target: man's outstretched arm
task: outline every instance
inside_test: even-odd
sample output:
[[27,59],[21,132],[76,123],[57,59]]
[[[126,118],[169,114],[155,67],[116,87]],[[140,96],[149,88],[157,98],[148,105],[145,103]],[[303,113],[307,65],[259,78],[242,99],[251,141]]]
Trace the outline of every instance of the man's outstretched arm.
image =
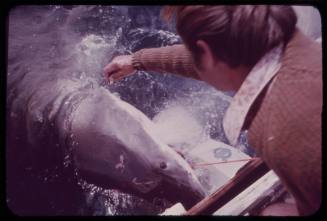
[[149,71],[166,72],[193,78],[198,79],[198,75],[195,69],[190,52],[186,48],[184,45],[180,44],[178,45],[169,46],[161,48],[143,49],[139,51],[132,55],[132,61],[135,66],[140,65],[141,69]]
[[104,70],[107,77],[112,79],[117,80],[134,73],[136,70],[153,71],[162,73],[166,72],[179,75],[196,79],[199,79],[198,75],[195,69],[190,52],[186,49],[184,45],[180,44],[178,45],[168,46],[159,48],[143,49],[138,51],[131,55],[119,56],[115,58],[106,66]]

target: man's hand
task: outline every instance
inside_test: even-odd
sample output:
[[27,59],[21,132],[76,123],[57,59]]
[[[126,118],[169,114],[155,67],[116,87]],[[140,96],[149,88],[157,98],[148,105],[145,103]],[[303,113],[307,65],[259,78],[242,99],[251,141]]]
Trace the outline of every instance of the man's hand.
[[130,55],[121,55],[123,56],[119,56],[115,57],[109,64],[108,63],[104,69],[104,73],[107,80],[111,83],[111,82],[119,80],[134,73],[135,73],[136,70],[134,68],[132,64],[132,56]]

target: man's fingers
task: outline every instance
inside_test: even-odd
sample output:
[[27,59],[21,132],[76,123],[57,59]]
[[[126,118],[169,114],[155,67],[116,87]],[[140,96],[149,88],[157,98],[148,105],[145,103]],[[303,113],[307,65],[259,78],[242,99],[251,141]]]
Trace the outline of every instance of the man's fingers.
[[107,79],[109,83],[110,84],[111,84],[122,79],[123,77],[124,79],[124,75],[120,72],[117,72],[117,73],[110,75]]
[[108,78],[115,73],[119,71],[119,69],[118,65],[114,63],[111,63],[107,65],[104,69],[105,76]]
[[109,83],[114,81],[119,80],[134,73],[135,71],[131,63],[130,58],[131,60],[130,56],[119,56],[115,58],[110,62],[110,63],[105,66],[104,71],[105,78],[109,81]]
[[116,77],[114,76],[118,74],[116,73],[120,73],[118,70],[117,71],[109,72],[105,74],[107,79],[110,80],[108,79],[113,79]]
[[132,75],[133,73],[126,74],[126,73],[122,71],[119,71],[111,75],[110,76],[108,79],[110,84],[116,81],[119,81],[128,76]]
[[111,77],[113,80],[117,80],[122,78],[127,75],[121,71],[119,71],[111,75]]
[[121,76],[114,79],[115,82],[118,81],[122,80],[125,76]]
[[118,56],[113,59],[109,64],[105,66],[104,71],[105,76],[108,80],[112,79],[117,80],[115,79],[120,79],[125,76],[127,76],[134,73],[135,71],[132,65],[131,60],[131,56],[129,55],[126,55],[122,56]]

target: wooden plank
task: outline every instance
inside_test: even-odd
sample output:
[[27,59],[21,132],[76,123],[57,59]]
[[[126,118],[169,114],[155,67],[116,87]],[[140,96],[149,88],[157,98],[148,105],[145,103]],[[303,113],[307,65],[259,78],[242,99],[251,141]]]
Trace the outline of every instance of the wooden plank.
[[242,168],[240,170],[229,182],[220,188],[215,192],[198,203],[185,213],[184,215],[208,215],[212,214],[248,187],[258,179],[269,171],[269,169],[265,163],[259,158],[255,158],[250,161]]

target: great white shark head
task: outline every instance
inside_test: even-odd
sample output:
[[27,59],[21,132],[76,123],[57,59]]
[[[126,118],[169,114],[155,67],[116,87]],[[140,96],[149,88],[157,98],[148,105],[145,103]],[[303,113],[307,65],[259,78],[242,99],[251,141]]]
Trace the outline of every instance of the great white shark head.
[[176,152],[171,148],[160,140],[154,131],[153,123],[141,112],[129,104],[121,100],[104,89],[98,88],[80,103],[71,116],[71,133],[74,140],[74,150],[75,162],[81,173],[86,179],[100,185],[110,188],[116,188],[127,192],[131,192],[143,196],[161,196],[176,202],[182,202],[187,209],[205,197],[205,191],[188,163]]

